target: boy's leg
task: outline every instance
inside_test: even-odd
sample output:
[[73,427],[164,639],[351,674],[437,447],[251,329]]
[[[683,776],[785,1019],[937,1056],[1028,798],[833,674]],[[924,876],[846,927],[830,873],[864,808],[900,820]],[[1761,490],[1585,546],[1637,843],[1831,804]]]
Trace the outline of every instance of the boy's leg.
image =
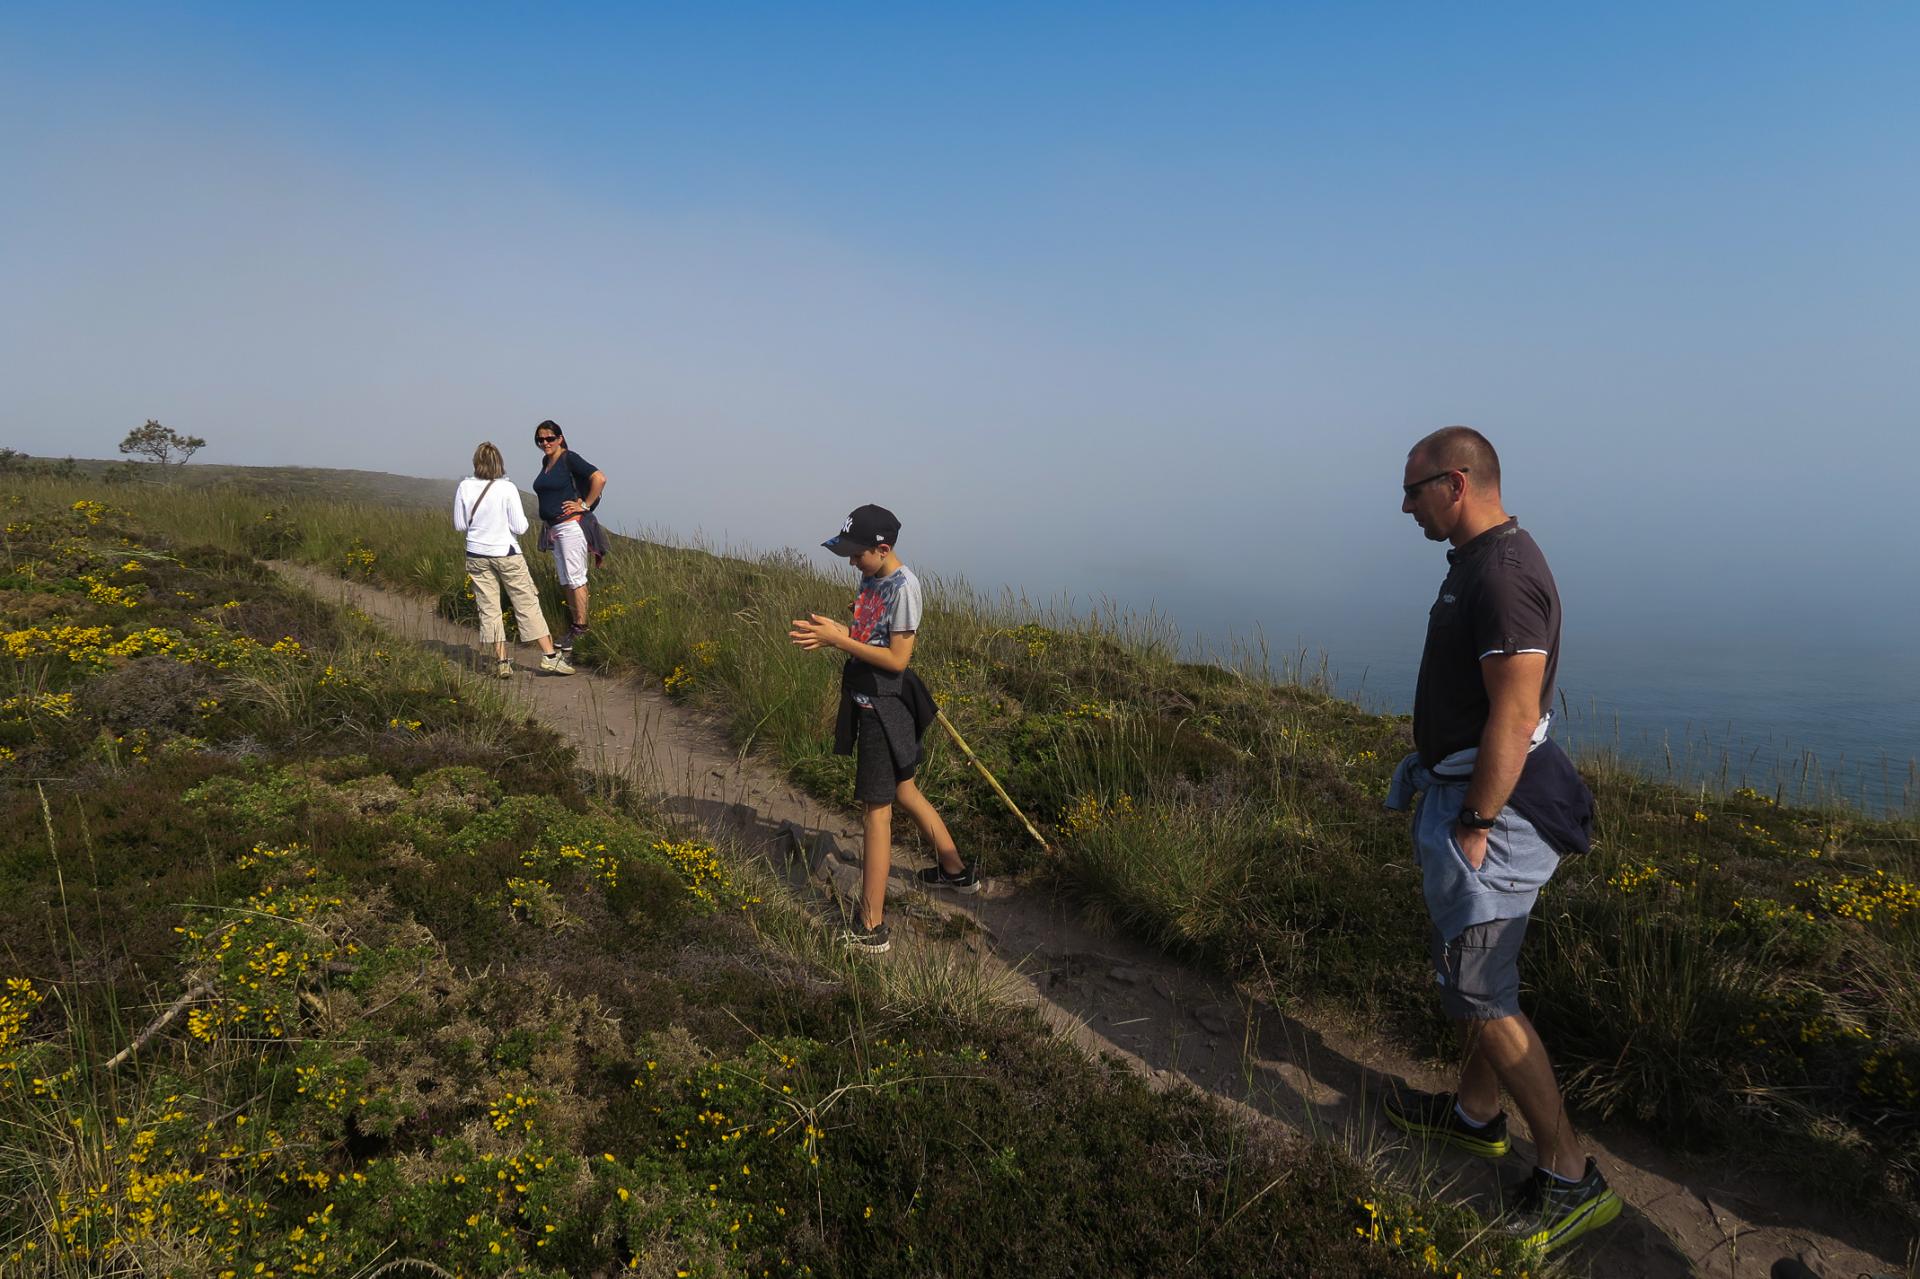
[[883,922],[886,889],[891,867],[891,835],[892,805],[883,803],[867,803],[863,816],[862,908],[863,918],[860,922],[869,927],[876,927]]
[[862,919],[856,922],[872,927],[883,923],[885,892],[891,867],[891,836],[893,805],[899,779],[879,713],[867,707],[856,711],[854,799],[863,806]]
[[911,779],[907,778],[896,785],[895,801],[911,818],[933,846],[940,866],[950,874],[959,874],[966,867],[943,820]]

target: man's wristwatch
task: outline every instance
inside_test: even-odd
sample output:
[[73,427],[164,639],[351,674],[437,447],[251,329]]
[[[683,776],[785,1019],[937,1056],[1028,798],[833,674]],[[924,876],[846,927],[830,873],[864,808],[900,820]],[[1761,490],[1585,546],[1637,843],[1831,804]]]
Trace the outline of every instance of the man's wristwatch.
[[1474,830],[1490,830],[1497,824],[1498,816],[1484,817],[1475,809],[1464,809],[1459,813],[1458,824],[1464,828]]

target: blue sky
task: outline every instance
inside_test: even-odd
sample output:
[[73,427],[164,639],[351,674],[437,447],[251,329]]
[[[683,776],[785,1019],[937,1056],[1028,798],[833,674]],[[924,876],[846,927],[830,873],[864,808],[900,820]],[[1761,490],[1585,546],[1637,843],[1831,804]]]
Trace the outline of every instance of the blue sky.
[[206,461],[338,465],[455,476],[481,437],[500,440],[526,483],[532,423],[553,416],[610,476],[614,521],[737,546],[811,545],[866,499],[900,510],[908,559],[989,586],[1161,607],[1187,625],[1324,645],[1368,662],[1413,647],[1439,563],[1396,507],[1400,460],[1412,439],[1450,421],[1481,426],[1504,451],[1511,507],[1542,536],[1580,626],[1623,636],[1755,634],[1817,654],[1837,643],[1885,644],[1920,621],[1913,508],[1920,345],[1919,9],[1895,5],[441,6],[10,5],[0,18],[0,442],[35,453],[101,455],[148,416],[209,438]]

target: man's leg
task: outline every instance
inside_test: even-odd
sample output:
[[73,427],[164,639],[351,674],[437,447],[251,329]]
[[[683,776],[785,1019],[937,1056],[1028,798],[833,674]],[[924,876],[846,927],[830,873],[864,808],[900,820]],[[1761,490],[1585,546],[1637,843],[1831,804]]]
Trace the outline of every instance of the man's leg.
[[1477,1021],[1461,1021],[1455,1023],[1459,1029],[1464,1053],[1455,1100],[1468,1118],[1481,1123],[1490,1122],[1501,1110],[1501,1085],[1499,1077],[1487,1055],[1480,1050],[1480,1029],[1485,1023]]
[[957,875],[964,869],[964,863],[943,820],[910,777],[898,783],[895,793],[895,801],[915,823],[933,846],[940,866],[950,874]]
[[1545,1046],[1524,1013],[1464,1024],[1468,1050],[1460,1077],[1458,1096],[1461,1108],[1476,1120],[1488,1117],[1499,1111],[1499,1089],[1504,1085],[1525,1120],[1536,1146],[1536,1164],[1570,1180],[1577,1180],[1585,1170],[1585,1157],[1575,1137]]
[[876,927],[883,922],[886,889],[891,867],[891,824],[893,805],[868,803],[863,814],[862,908],[864,917],[860,922],[868,927]]

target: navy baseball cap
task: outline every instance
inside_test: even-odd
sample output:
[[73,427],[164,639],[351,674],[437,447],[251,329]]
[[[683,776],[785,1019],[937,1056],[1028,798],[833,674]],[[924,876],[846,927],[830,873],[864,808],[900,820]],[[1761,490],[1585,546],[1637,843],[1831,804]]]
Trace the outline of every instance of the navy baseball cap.
[[877,505],[867,504],[859,507],[850,513],[838,534],[822,543],[823,547],[838,555],[850,555],[884,543],[891,545],[897,542],[901,524],[891,511]]

